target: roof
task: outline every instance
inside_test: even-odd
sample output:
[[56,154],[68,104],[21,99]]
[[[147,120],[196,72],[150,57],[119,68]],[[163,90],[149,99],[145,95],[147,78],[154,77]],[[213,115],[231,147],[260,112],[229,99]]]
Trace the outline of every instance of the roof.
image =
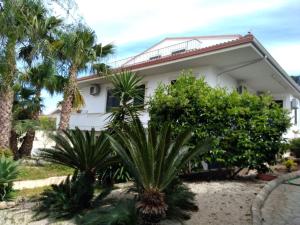
[[[180,59],[187,58],[193,56],[215,51],[232,47],[248,43],[250,43],[254,40],[254,36],[250,33],[248,33],[248,34],[244,36],[238,35],[223,35],[205,36],[183,37],[167,38],[163,39],[160,43],[165,40],[174,39],[191,39],[195,38],[199,39],[224,38],[231,38],[235,37],[237,39],[202,48],[186,51],[182,53],[174,55],[170,55],[153,60],[143,62],[132,65],[124,66],[121,68],[116,68],[116,70],[132,70],[139,69],[145,67],[163,63]],[[77,79],[78,82],[84,81],[92,79],[99,77],[98,75],[92,75],[83,77]],[[157,45],[157,44],[151,47],[152,48]],[[145,52],[148,50],[144,51]]]

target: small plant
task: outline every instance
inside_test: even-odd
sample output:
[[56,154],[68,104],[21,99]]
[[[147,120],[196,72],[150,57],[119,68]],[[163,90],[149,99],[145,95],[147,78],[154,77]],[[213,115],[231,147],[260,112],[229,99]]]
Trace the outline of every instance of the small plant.
[[115,202],[117,203],[112,204],[108,207],[100,207],[93,210],[92,210],[81,217],[77,220],[78,224],[85,225],[137,225],[138,223],[138,213],[135,206],[137,202],[136,201],[135,199],[125,199]]
[[71,218],[78,213],[87,208],[90,207],[90,201],[93,197],[94,191],[94,187],[89,184],[86,180],[86,177],[75,172],[71,179],[68,175],[67,179],[58,185],[52,185],[52,188],[45,191],[41,194],[41,203],[36,209],[36,219],[41,219],[47,217],[56,219],[65,218]]
[[8,149],[4,148],[6,149],[0,148],[0,158],[2,155],[8,158],[11,157],[13,157],[13,152],[9,149]]
[[300,158],[300,138],[295,138],[291,140],[290,143],[290,150],[296,158]]
[[166,192],[165,200],[168,206],[168,208],[166,214],[166,219],[173,221],[177,221],[181,223],[183,223],[183,221],[191,219],[190,212],[194,212],[198,211],[198,207],[195,203],[195,194],[189,190],[190,189],[180,182],[180,180],[176,180],[166,189],[165,194]]
[[290,159],[288,159],[283,162],[285,163],[283,163],[288,171],[289,172],[291,172],[295,167],[296,169],[297,163],[293,161],[295,160]]
[[18,163],[14,161],[13,160],[12,158],[8,158],[3,155],[2,155],[0,159],[0,201],[9,200],[12,198],[12,194],[13,190],[12,185],[13,187],[13,181],[17,178],[18,174]]

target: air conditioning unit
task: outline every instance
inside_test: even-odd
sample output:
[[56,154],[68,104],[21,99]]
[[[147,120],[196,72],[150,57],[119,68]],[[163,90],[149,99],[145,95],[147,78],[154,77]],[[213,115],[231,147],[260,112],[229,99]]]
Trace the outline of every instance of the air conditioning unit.
[[243,92],[247,91],[247,87],[243,85],[239,85],[237,88],[237,92],[240,94],[245,93]]
[[90,87],[90,95],[96,96],[99,95],[101,88],[100,90],[100,85],[98,84],[92,84]]
[[298,109],[299,107],[299,100],[295,98],[293,98],[291,102],[291,108],[294,109]]

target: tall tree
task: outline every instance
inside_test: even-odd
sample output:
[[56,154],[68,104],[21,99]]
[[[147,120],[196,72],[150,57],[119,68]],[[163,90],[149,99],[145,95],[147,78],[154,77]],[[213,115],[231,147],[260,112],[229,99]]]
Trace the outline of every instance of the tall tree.
[[67,73],[68,81],[64,88],[64,95],[59,126],[59,130],[66,130],[68,127],[74,98],[74,94],[77,88],[77,76],[79,72],[85,70],[89,68],[95,69],[99,73],[99,69],[103,69],[104,64],[100,62],[101,59],[113,53],[113,45],[109,44],[104,46],[96,43],[96,37],[95,33],[91,29],[87,27],[82,25],[77,26],[72,28],[67,32],[61,34],[60,45],[58,51],[62,67],[61,68],[65,69]]
[[[30,113],[30,120],[38,121],[41,110],[41,93],[42,89],[47,90],[51,95],[57,92],[62,92],[65,79],[63,77],[56,75],[56,70],[54,66],[53,52],[54,46],[57,41],[56,39],[58,31],[62,25],[62,21],[52,16],[48,17],[46,8],[41,5],[40,10],[28,21],[28,25],[26,28],[28,32],[28,37],[24,46],[22,46],[19,56],[25,63],[27,68],[21,79],[23,83],[31,88],[35,91],[34,98],[37,105],[36,110]],[[26,133],[19,151],[19,156],[30,156],[35,135],[35,129],[29,129]]]
[[22,41],[24,41],[27,35],[27,31],[28,21],[32,21],[32,19],[41,8],[41,1],[37,0],[3,0],[0,15],[0,57],[1,61],[0,68],[0,124],[1,127],[0,132],[0,148],[9,148],[9,143],[12,115],[12,110],[14,94],[14,89],[18,75],[17,62],[16,56],[19,45]]

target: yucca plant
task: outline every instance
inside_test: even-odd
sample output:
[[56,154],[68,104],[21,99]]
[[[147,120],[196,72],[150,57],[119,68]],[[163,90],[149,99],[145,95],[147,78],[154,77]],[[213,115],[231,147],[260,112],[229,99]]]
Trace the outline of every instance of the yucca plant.
[[187,144],[191,137],[191,132],[189,131],[182,133],[173,139],[172,136],[170,124],[164,124],[159,131],[150,124],[148,128],[144,128],[141,122],[138,118],[134,118],[132,123],[124,125],[122,129],[116,128],[114,137],[110,136],[111,143],[113,148],[119,155],[127,166],[141,190],[139,202],[137,204],[137,208],[144,225],[151,225],[158,224],[165,217],[168,207],[165,201],[165,196],[164,191],[175,178],[182,167],[192,158],[199,154],[209,150],[209,141],[207,140],[194,147],[188,146]]
[[[113,95],[119,99],[120,103],[119,107],[114,107],[110,116],[110,126],[113,127],[118,126],[122,126],[122,124],[131,120],[132,115],[136,116],[138,115],[138,111],[143,109],[144,103],[143,104],[144,96],[144,90],[141,85],[142,77],[138,76],[134,73],[130,71],[123,71],[123,72],[113,75],[110,79],[114,87],[113,91]],[[138,104],[139,101],[142,104]]]
[[18,174],[18,163],[16,162],[11,158],[5,157],[3,154],[0,159],[0,201],[8,200],[12,198],[11,193],[13,191],[12,187],[13,185],[13,181],[17,178]]
[[94,186],[96,178],[96,172],[102,168],[109,166],[112,160],[110,143],[107,136],[102,132],[97,137],[95,129],[93,129],[90,131],[81,131],[78,127],[74,130],[63,131],[51,136],[51,138],[56,144],[53,148],[45,149],[40,149],[40,156],[47,161],[54,163],[60,164],[74,169],[79,172],[80,178],[85,180],[85,187],[82,188],[88,192],[86,193],[81,193],[86,196],[82,200],[82,205],[88,207],[93,196],[94,190]]

